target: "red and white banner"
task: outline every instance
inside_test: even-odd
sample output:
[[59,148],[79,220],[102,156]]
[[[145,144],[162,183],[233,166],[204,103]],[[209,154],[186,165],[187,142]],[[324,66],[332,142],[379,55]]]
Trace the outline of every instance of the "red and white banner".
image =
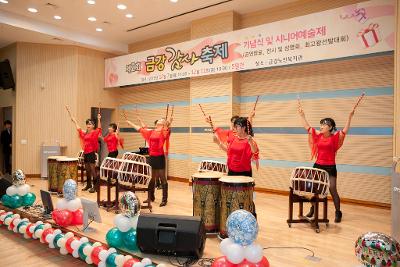
[[264,68],[360,55],[394,50],[395,10],[395,0],[374,0],[351,5],[339,8],[240,30],[198,39],[140,52],[108,59],[105,62],[105,87],[114,87],[141,84],[237,71]]

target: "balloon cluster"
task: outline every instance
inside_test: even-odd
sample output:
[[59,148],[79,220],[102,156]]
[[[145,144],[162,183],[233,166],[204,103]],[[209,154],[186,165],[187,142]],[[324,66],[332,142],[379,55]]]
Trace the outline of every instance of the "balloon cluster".
[[60,199],[56,204],[56,209],[52,213],[52,217],[56,223],[61,226],[78,225],[83,225],[83,215],[82,206],[80,198],[76,198],[77,188],[77,184],[73,179],[69,179],[64,182],[63,188],[63,194],[64,198]]
[[269,262],[263,255],[263,248],[258,244],[254,243],[257,237],[258,231],[258,224],[256,218],[249,212],[245,210],[236,210],[229,215],[226,223],[228,238],[224,239],[220,244],[220,250],[224,256],[216,258],[211,267],[229,267],[233,266],[248,267],[269,267]]
[[121,214],[116,215],[114,219],[114,223],[115,227],[109,230],[106,235],[106,240],[109,246],[114,247],[120,249],[125,249],[131,251],[138,251],[137,243],[136,238],[136,228],[139,214],[140,210],[140,201],[133,192],[125,192],[121,198],[119,204],[119,209],[121,210]]
[[17,170],[12,174],[13,180],[13,185],[9,186],[6,190],[6,194],[2,196],[1,200],[4,206],[14,209],[24,206],[31,206],[35,202],[36,198],[35,194],[30,192],[30,186],[25,183],[25,175],[22,170]]
[[50,224],[39,221],[34,223],[31,222],[26,218],[21,219],[20,215],[2,210],[0,210],[0,226],[7,226],[8,229],[17,233],[23,234],[26,239],[39,239],[41,243],[47,244],[51,249],[59,249],[61,254],[64,255],[70,254],[74,257],[83,260],[88,264],[93,264],[102,267],[165,267],[164,264],[155,265],[148,257],[141,260],[136,259],[129,255],[118,254],[115,248],[108,248],[100,243],[98,242],[93,243],[89,242],[88,238],[75,236],[72,232],[63,233],[60,229],[53,229]]
[[366,266],[372,266],[387,267],[398,266],[398,261],[400,261],[400,244],[394,239],[386,234],[374,232],[369,232],[359,236],[355,244],[355,253],[359,261]]

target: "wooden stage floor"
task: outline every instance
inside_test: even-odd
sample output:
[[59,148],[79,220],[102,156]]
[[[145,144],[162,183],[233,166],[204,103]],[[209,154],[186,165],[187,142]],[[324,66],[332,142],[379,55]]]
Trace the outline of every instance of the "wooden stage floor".
[[[391,228],[390,210],[358,206],[342,203],[343,221],[338,224],[334,223],[334,207],[330,201],[328,215],[331,222],[328,227],[321,223],[321,231],[318,235],[308,224],[294,224],[289,229],[286,221],[288,214],[288,197],[279,195],[257,193],[255,201],[260,229],[257,242],[264,247],[272,247],[263,251],[272,267],[307,267],[317,266],[321,267],[356,266],[361,266],[354,253],[354,245],[358,236],[369,231],[377,231],[390,234]],[[0,250],[1,266],[83,266],[87,264],[79,261],[70,256],[63,256],[56,250],[47,248],[36,240],[24,240],[22,236],[16,236],[2,227],[0,231],[0,239],[2,244]],[[169,198],[167,206],[160,208],[161,190],[156,191],[156,201],[153,205],[153,213],[183,215],[192,215],[192,198],[191,187],[184,183],[169,181]],[[94,223],[90,226],[97,230],[85,235],[105,243],[106,232],[112,227],[115,214],[101,209],[103,224]],[[208,237],[203,257],[212,258],[220,256],[219,245],[219,239],[215,237]],[[39,189],[47,189],[47,181],[39,179],[29,179],[28,183],[32,186],[32,191],[39,197]],[[95,200],[96,195],[81,191],[82,184],[79,184],[78,197]],[[160,263],[169,264],[168,258],[150,255],[140,255],[148,256]],[[310,252],[300,248],[283,248],[285,247],[305,247],[315,252],[315,258],[309,259]],[[145,197],[143,193],[138,193],[139,198],[144,201]],[[53,202],[57,202],[57,197],[53,197]],[[105,191],[101,195],[105,197]],[[294,213],[297,214],[297,206]],[[148,212],[148,209],[141,212]]]

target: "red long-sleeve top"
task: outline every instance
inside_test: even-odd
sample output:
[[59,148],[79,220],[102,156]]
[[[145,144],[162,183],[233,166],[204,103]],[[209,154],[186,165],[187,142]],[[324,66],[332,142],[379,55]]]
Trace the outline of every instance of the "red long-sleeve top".
[[322,165],[334,165],[336,164],[335,160],[336,154],[343,144],[345,137],[345,133],[342,131],[337,131],[336,133],[332,134],[328,137],[326,137],[321,133],[317,134],[315,128],[309,128],[309,143],[311,150],[311,158],[316,157],[316,163]]
[[78,133],[81,140],[84,152],[84,154],[87,154],[93,152],[97,152],[98,148],[98,138],[101,134],[101,128],[97,128],[89,133],[86,132],[81,129],[78,129]]
[[[152,156],[161,156],[168,153],[169,144],[170,130],[169,128],[158,131],[154,130],[150,130],[146,128],[140,128],[139,131],[143,137],[147,142],[149,145],[149,155]],[[166,144],[165,154],[164,152],[164,144]]]

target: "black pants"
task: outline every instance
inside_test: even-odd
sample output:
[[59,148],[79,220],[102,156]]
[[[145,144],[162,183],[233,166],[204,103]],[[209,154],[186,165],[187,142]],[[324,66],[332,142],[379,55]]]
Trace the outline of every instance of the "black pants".
[[108,153],[108,157],[117,158],[118,154],[118,150],[114,151]]
[[11,174],[11,164],[10,160],[11,158],[11,153],[3,153],[4,161],[4,162],[5,173]]

